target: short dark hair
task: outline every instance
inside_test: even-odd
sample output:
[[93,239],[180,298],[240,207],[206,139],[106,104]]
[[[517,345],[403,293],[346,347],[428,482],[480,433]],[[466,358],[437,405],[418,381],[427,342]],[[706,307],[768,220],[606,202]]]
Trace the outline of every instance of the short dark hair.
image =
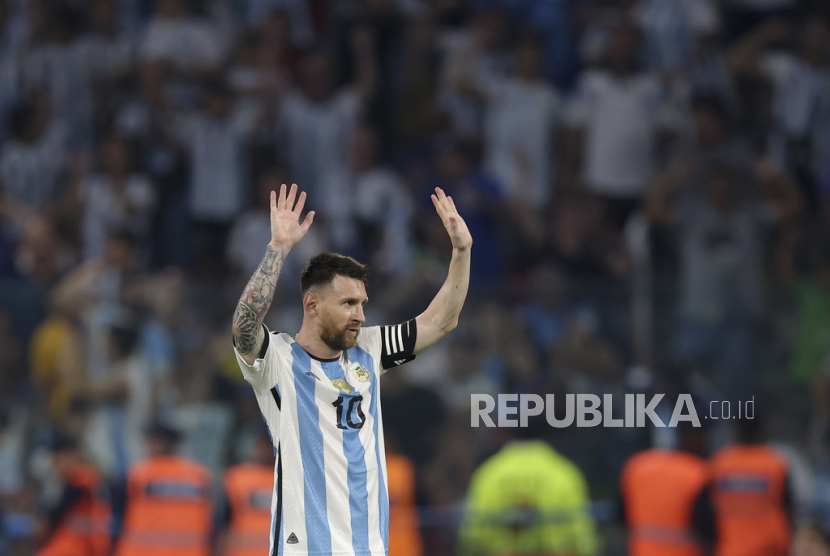
[[300,279],[301,291],[304,295],[311,288],[318,285],[326,285],[331,283],[337,275],[360,280],[365,282],[369,271],[369,267],[350,257],[335,253],[326,252],[317,255],[311,259],[302,271]]

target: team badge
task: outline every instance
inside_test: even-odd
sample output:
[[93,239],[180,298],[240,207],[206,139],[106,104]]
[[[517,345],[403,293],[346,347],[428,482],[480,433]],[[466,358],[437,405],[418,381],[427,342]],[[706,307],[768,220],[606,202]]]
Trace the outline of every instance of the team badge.
[[348,365],[348,368],[356,379],[361,382],[368,382],[371,377],[369,370],[358,362],[354,361]]
[[344,380],[341,379],[331,380],[332,385],[333,385],[341,391],[351,395],[354,391],[350,385]]

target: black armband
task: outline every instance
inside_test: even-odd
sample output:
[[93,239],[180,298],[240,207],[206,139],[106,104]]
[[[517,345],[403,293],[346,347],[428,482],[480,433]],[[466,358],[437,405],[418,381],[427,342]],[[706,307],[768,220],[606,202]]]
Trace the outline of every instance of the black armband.
[[383,368],[388,369],[402,364],[415,359],[414,349],[417,335],[416,322],[415,318],[401,324],[381,326],[381,364]]

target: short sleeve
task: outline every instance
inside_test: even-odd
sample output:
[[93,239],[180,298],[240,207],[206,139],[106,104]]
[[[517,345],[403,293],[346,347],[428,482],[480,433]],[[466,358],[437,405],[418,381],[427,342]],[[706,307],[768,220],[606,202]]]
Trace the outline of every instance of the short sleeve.
[[261,394],[266,392],[278,384],[278,373],[279,359],[276,353],[275,338],[265,325],[266,324],[262,324],[265,334],[264,341],[260,357],[255,360],[253,365],[249,365],[234,346],[234,350],[239,366],[244,378],[254,389],[257,393]]

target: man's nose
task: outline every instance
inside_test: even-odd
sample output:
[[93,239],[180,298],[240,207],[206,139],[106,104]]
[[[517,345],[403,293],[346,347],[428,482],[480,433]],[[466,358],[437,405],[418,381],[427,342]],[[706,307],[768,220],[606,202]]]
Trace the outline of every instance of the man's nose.
[[353,319],[356,320],[361,323],[365,322],[365,318],[364,311],[362,306],[358,306],[353,316]]

